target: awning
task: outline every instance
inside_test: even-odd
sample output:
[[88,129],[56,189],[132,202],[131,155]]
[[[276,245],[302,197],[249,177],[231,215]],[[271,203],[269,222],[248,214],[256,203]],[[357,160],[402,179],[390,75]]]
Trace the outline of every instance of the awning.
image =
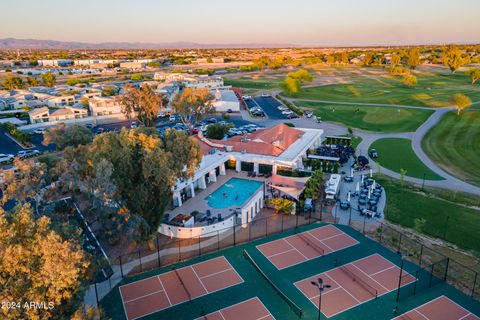
[[311,178],[309,177],[288,177],[277,175],[272,175],[272,176],[269,180],[269,181],[272,185],[273,186],[279,186],[290,187],[300,189],[304,190],[306,182]]
[[275,186],[273,185],[272,187],[289,196],[297,200],[298,200],[304,189],[305,188],[300,189],[292,187],[285,187]]

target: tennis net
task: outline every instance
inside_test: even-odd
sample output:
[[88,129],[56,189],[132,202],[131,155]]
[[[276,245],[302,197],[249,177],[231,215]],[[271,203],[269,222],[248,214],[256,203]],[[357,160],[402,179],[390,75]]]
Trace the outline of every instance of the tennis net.
[[358,275],[348,268],[347,269],[347,265],[337,267],[345,274],[352,279],[352,281],[356,282],[368,292],[373,296],[376,298],[378,297],[378,292],[375,288],[370,285],[365,281],[358,276]]
[[315,244],[311,241],[302,233],[298,233],[297,236],[302,240],[303,240],[306,245],[309,246],[322,256],[324,255],[324,249]]
[[243,250],[243,254],[247,259],[261,275],[267,282],[277,293],[289,306],[296,315],[300,318],[301,318],[303,313],[302,309],[298,306],[279,289],[269,278],[253,259],[250,255],[246,250]]
[[184,289],[184,290],[187,294],[188,297],[190,301],[192,300],[191,295],[184,283],[177,270],[177,269],[173,268],[175,269],[173,269],[180,283]]

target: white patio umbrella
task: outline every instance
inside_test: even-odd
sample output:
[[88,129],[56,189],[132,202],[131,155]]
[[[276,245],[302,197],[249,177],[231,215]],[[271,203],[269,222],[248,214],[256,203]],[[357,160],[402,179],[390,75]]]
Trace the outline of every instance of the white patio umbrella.
[[376,181],[374,180],[373,179],[372,190],[376,188]]
[[374,176],[373,175],[373,171],[374,170],[370,169],[370,177]]
[[357,182],[355,191],[358,193],[360,190],[360,184],[361,183]]
[[361,182],[363,185],[364,181],[364,176],[362,173],[361,178]]
[[354,172],[353,168],[351,168],[351,172],[350,176],[353,177],[354,176]]
[[347,201],[350,202],[350,192],[348,192],[347,197]]
[[368,199],[370,199],[371,195],[371,190],[369,186],[368,191]]

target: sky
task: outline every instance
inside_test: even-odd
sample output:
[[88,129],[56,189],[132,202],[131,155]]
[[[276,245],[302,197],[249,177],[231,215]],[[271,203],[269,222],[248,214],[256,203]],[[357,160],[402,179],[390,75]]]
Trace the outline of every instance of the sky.
[[274,43],[310,46],[400,45],[440,43],[480,43],[480,0],[286,0],[95,0],[0,0],[0,38],[41,39],[86,42],[141,42],[156,43],[186,41],[207,44],[260,43],[269,44]]

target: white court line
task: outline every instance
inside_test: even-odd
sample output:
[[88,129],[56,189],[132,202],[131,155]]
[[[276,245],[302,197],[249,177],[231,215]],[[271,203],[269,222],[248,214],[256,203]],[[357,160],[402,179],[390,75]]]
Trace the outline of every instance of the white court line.
[[[226,269],[216,272],[200,277],[201,276],[196,276],[200,279],[202,279],[210,277],[216,275],[232,270],[232,268],[227,268],[229,269]],[[196,271],[195,274],[197,275]]]
[[361,269],[354,264],[350,264],[353,266],[366,276],[370,279],[377,283],[379,285],[383,288],[388,291],[388,290],[389,289],[384,286],[379,282],[366,273]]
[[[329,293],[337,290],[341,289],[345,290],[341,287],[336,287],[336,288],[329,290],[326,292],[321,294],[324,295],[325,295]],[[317,295],[316,295],[310,298],[310,299],[314,299],[320,296],[319,294]]]
[[157,278],[159,281],[162,287],[165,292],[165,294],[170,305],[171,307],[172,305],[172,304],[167,292],[165,289],[165,288],[161,279],[160,276],[157,276]]
[[124,310],[125,316],[126,319],[129,320],[128,316],[127,315],[125,304],[123,297],[123,295],[120,289],[119,287],[119,290],[122,301],[122,305]]
[[[225,318],[222,312],[223,311],[245,303],[252,300],[257,300],[263,307],[268,313],[268,314],[257,319],[255,320],[259,320],[264,319],[270,316],[275,320],[275,319],[271,313],[268,309],[263,303],[256,295],[255,297],[239,302],[210,313],[206,315],[207,319],[210,315],[217,313],[221,313],[220,314],[224,320]],[[199,318],[194,319],[196,320],[200,320],[205,318],[201,317]]]
[[337,282],[334,278],[330,276],[326,273],[325,272],[325,276],[327,276],[329,278],[334,282],[348,294],[355,300],[360,304],[363,303],[359,300],[354,296],[344,287]]
[[[286,242],[296,250],[300,255],[304,257],[306,261],[311,260],[311,259],[308,258],[303,254],[294,246],[289,242],[288,241],[286,238],[285,241]],[[304,262],[305,262],[305,261],[301,261]]]
[[272,255],[267,257],[267,258],[271,258],[282,254],[296,250],[297,249],[293,248],[279,253],[276,253]]
[[[342,265],[324,272],[298,281],[294,283],[295,287],[310,301],[316,306],[298,287],[296,284],[310,278],[320,276],[318,275],[322,274],[327,276],[335,282],[328,274],[330,272],[343,266],[343,265]],[[322,312],[327,318],[333,317],[339,314],[363,304],[375,299],[375,297],[371,298],[350,307],[342,310],[329,316],[327,316]],[[375,253],[368,256],[355,260],[351,262],[350,263],[354,263],[368,258],[374,256],[379,256],[389,262],[395,265],[394,263],[385,258],[381,255],[377,253]],[[388,294],[394,291],[395,289],[388,291],[380,295],[377,296],[379,297]],[[400,286],[403,287],[413,282],[409,282],[402,285]],[[351,295],[346,289],[342,287],[345,291]],[[409,273],[405,271],[406,274],[410,274]],[[348,263],[344,265],[346,265],[350,264]],[[358,299],[354,299],[357,300],[358,302]]]
[[415,309],[414,312],[418,313],[418,314],[427,320],[430,320],[430,318],[425,315],[417,309]]
[[135,301],[143,298],[146,297],[150,296],[157,293],[164,292],[164,290],[157,290],[159,291],[152,292],[148,294],[134,298],[130,300],[123,302],[126,303],[127,303]]
[[207,292],[208,294],[208,291],[206,287],[204,286],[203,282],[199,276],[198,275],[194,268],[192,266],[191,270],[192,269],[199,282],[200,282],[206,293]]
[[399,267],[395,265],[392,265],[392,266],[379,271],[373,273],[368,276],[373,276],[383,272],[390,269],[397,268]]

